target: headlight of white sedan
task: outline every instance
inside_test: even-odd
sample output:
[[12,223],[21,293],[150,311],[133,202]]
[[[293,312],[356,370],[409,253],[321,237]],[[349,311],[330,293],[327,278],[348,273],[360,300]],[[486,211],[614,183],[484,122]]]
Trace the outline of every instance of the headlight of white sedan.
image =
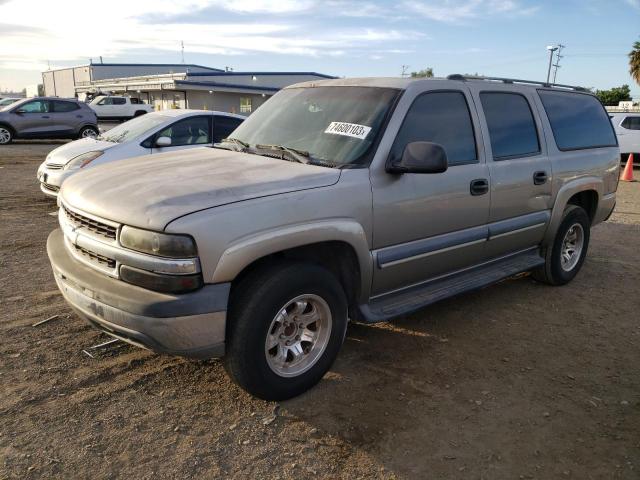
[[101,151],[91,151],[75,157],[71,160],[65,165],[64,170],[80,169],[84,167],[100,156],[105,152]]

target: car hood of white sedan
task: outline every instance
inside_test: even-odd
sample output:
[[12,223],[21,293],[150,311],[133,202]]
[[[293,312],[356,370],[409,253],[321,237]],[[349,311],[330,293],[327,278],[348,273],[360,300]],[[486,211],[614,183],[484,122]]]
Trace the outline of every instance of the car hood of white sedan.
[[74,158],[82,154],[93,151],[104,151],[118,145],[117,143],[103,141],[90,138],[79,139],[61,146],[53,150],[46,158],[46,164],[51,165],[64,165]]
[[65,181],[60,194],[64,203],[81,211],[112,221],[138,227],[161,231],[174,219],[197,211],[262,197],[333,185],[340,179],[340,170],[326,167],[308,165],[256,155],[209,148],[197,148],[189,150],[151,155],[131,161],[126,160],[113,162],[82,171]]

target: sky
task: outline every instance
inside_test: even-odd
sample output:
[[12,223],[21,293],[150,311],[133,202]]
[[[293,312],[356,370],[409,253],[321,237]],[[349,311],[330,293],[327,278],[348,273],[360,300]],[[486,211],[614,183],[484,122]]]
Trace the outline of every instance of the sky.
[[400,76],[404,65],[409,72],[431,67],[437,76],[466,73],[538,80],[546,79],[548,60],[547,45],[565,44],[556,82],[603,89],[629,83],[634,97],[640,98],[640,86],[634,83],[628,72],[628,54],[634,42],[640,40],[640,0],[566,0],[546,1],[524,0],[290,0],[110,0],[97,5],[69,0],[0,0],[0,90],[19,89],[41,82],[41,72],[46,69],[98,62],[101,55],[104,62],[181,63],[180,43],[184,41],[184,61],[218,68],[231,67],[236,71],[312,71],[338,76]]

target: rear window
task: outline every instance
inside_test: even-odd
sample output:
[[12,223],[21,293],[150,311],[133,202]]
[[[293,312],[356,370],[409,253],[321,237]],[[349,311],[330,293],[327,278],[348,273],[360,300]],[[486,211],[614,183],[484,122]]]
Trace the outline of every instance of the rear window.
[[617,142],[612,125],[605,110],[599,100],[594,96],[586,94],[545,90],[539,90],[538,92],[550,123],[557,147],[561,150],[571,150],[617,146]]
[[480,96],[483,109],[489,130],[490,140],[494,159],[498,160],[530,156],[539,153],[540,147],[535,122],[527,99],[521,94],[500,92],[482,92]]

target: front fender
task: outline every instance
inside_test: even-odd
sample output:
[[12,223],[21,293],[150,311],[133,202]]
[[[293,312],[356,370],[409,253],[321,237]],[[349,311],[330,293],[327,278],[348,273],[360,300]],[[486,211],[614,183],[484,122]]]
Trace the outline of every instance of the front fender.
[[370,288],[370,281],[372,274],[372,259],[365,231],[360,224],[350,219],[333,219],[292,225],[258,233],[237,240],[224,251],[219,260],[213,275],[212,283],[219,283],[230,282],[245,268],[257,260],[271,254],[302,246],[329,241],[338,241],[346,243],[353,248],[359,263],[362,284],[360,290],[363,297],[368,299]]

